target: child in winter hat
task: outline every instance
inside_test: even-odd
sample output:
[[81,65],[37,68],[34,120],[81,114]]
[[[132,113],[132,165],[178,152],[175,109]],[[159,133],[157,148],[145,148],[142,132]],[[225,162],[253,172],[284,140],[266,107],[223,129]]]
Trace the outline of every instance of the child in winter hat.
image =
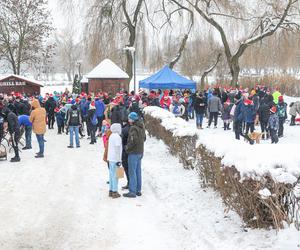
[[271,141],[272,145],[273,143],[277,144],[279,140],[278,137],[277,132],[279,128],[279,118],[277,114],[277,110],[276,106],[273,106],[270,110],[270,116],[268,122],[268,126],[270,133]]

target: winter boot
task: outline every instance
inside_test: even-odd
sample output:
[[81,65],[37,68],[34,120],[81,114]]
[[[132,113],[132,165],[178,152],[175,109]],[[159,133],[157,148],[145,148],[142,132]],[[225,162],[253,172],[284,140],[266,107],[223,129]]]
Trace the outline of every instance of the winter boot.
[[117,192],[112,192],[112,196],[110,196],[114,199],[119,198],[122,196]]
[[11,158],[10,162],[20,162],[20,157],[14,156],[16,157]]
[[35,158],[44,158],[44,155],[39,153],[39,154],[36,155]]
[[136,194],[132,193],[128,192],[130,193],[127,193],[123,194],[124,197],[129,198],[136,198]]
[[227,129],[227,123],[224,123],[224,131],[228,130]]
[[227,123],[227,130],[231,130],[230,125],[230,123]]

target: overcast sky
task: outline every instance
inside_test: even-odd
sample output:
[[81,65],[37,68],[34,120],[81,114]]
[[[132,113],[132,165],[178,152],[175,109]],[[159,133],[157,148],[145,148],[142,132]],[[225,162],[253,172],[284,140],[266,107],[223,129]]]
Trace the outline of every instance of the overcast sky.
[[48,0],[49,9],[50,9],[52,15],[55,28],[60,29],[63,27],[64,20],[62,11],[60,11],[57,5],[57,0]]

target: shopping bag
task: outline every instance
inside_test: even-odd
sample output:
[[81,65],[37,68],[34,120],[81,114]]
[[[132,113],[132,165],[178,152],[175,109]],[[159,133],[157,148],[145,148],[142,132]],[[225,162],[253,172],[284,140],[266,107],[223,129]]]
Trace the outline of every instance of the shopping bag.
[[116,171],[117,178],[119,179],[124,178],[124,168],[122,167],[118,167]]

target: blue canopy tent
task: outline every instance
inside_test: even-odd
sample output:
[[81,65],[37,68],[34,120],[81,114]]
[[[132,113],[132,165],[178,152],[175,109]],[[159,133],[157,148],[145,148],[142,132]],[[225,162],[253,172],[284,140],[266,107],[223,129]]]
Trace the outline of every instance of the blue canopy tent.
[[174,71],[169,68],[168,66],[164,66],[162,69],[153,75],[143,80],[139,81],[139,86],[140,88],[153,89],[191,89],[196,90],[196,82],[190,80],[180,75]]

